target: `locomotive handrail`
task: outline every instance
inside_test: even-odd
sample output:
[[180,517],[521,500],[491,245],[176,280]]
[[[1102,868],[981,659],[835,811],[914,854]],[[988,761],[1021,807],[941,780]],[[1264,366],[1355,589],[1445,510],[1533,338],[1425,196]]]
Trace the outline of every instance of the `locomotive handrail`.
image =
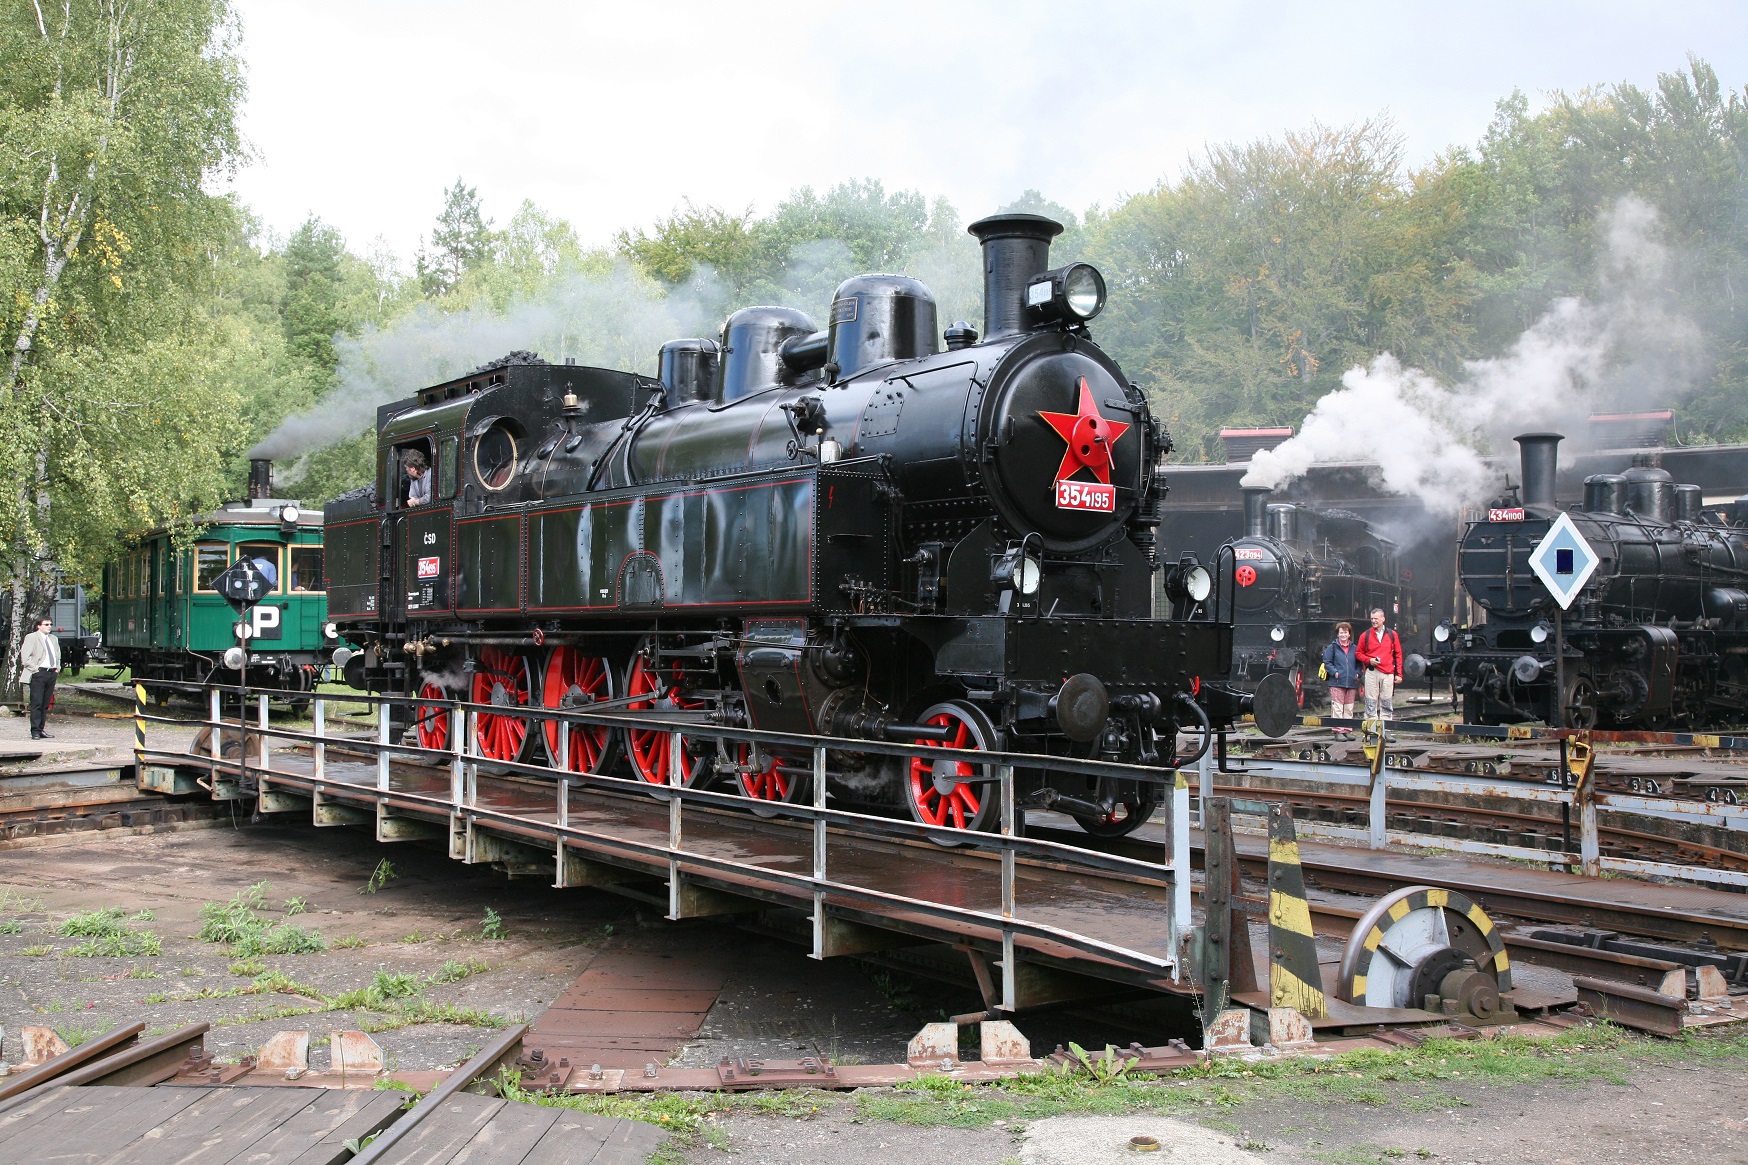
[[[1038,763],[1033,754],[972,753],[1002,797],[1001,833],[974,831],[827,807],[822,779],[827,753],[838,747],[904,757],[944,755],[966,760],[965,750],[676,723],[647,716],[517,706],[516,717],[666,732],[676,738],[669,785],[608,773],[574,772],[478,755],[476,726],[481,715],[505,715],[504,706],[463,701],[343,693],[317,694],[311,730],[272,726],[267,702],[282,691],[170,683],[156,686],[207,694],[209,716],[190,720],[142,713],[142,720],[214,728],[211,753],[155,750],[139,739],[140,763],[198,764],[212,774],[211,791],[219,797],[220,773],[230,778],[225,796],[302,788],[313,803],[345,791],[381,816],[396,808],[488,824],[515,838],[575,841],[582,850],[668,866],[672,913],[677,911],[682,875],[715,876],[720,884],[783,897],[809,894],[814,902],[816,954],[821,950],[826,903],[939,920],[953,933],[999,937],[1002,945],[1002,999],[1009,1010],[1016,997],[1014,940],[1063,948],[1144,975],[1179,977],[1178,949],[1189,919],[1188,791],[1176,780],[1171,811],[1183,820],[1157,863],[1019,836],[1013,799],[1016,762]],[[1001,910],[980,909],[848,882],[826,876],[828,838],[877,837],[909,844],[936,843],[947,834],[965,857],[999,862]],[[1033,865],[1165,890],[1163,940],[1149,952],[1024,917],[1016,901],[1016,864],[1023,859]],[[812,803],[752,800],[742,794],[681,784],[678,737],[743,741],[811,756],[816,792]],[[683,844],[682,813],[687,803],[716,820],[756,821],[746,813],[750,802],[782,819],[775,828],[813,833],[815,859],[812,875],[698,851]],[[612,824],[581,824],[569,818],[570,790],[580,787],[668,802],[668,844],[611,833]],[[445,750],[392,742],[385,706],[435,707],[462,718]],[[556,817],[480,803],[478,783],[483,778],[556,788]],[[367,705],[378,709],[374,736],[331,735],[325,730],[328,703]],[[393,786],[392,762],[398,759],[450,771],[446,792]],[[310,746],[311,768],[287,770],[275,740]],[[345,756],[376,757],[375,770],[331,771],[325,762]],[[238,755],[223,755],[222,733],[240,731],[245,745]],[[1082,762],[1136,780],[1135,766]],[[226,698],[237,700],[238,719],[227,719]]]
[[[696,722],[677,718],[684,712],[655,709],[601,712],[519,705],[508,711],[504,706],[416,696],[387,696],[370,693],[315,693],[165,681],[143,680],[146,686],[204,693],[219,691],[230,697],[241,695],[378,705],[406,705],[481,712],[531,720],[551,720],[613,728],[684,727],[687,735],[749,743],[770,742],[774,747],[792,750],[810,750],[817,744],[834,749],[889,756],[965,760],[971,755],[979,766],[1011,764],[1018,768],[1041,768],[1081,776],[1133,781],[1161,786],[1174,784],[1176,769],[1168,766],[1149,767],[1104,760],[980,749],[973,753],[938,745],[910,744],[873,739],[819,736]],[[397,744],[396,750],[419,751],[418,746]],[[564,770],[546,769],[554,776]]]

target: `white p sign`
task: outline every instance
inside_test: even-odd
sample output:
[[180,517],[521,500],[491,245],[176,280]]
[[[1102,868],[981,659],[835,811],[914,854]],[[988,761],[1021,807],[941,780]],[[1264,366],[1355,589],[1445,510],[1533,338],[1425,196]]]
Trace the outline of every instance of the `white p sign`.
[[249,614],[252,638],[259,639],[281,639],[282,612],[279,607],[269,604],[262,604],[253,608]]

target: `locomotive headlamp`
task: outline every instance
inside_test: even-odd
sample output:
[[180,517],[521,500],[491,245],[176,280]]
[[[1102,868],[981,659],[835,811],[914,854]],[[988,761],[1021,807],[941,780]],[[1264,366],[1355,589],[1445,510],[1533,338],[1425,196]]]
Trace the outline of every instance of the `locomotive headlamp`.
[[347,647],[339,647],[334,650],[331,657],[334,666],[342,668],[351,660],[355,653]]
[[1552,629],[1546,621],[1539,621],[1529,630],[1529,636],[1532,641],[1537,644],[1545,643],[1551,637]]
[[1447,622],[1441,622],[1434,628],[1432,633],[1435,641],[1439,643],[1446,643],[1452,638],[1452,626]]
[[1270,630],[1269,634],[1272,641],[1278,643],[1283,642],[1286,637],[1286,628],[1280,624],[1276,624]]
[[999,587],[1016,591],[1023,596],[1031,596],[1037,592],[1041,579],[1042,569],[1039,560],[1015,550],[993,562],[990,581]]
[[323,632],[325,638],[332,639],[338,639],[338,630],[336,622],[328,621],[323,626]]
[[241,671],[246,662],[246,654],[242,648],[234,646],[223,652],[222,662],[228,669]]
[[279,510],[279,518],[282,524],[290,526],[296,525],[301,515],[301,509],[294,504],[287,504]]
[[1025,296],[1028,313],[1036,321],[1064,320],[1073,323],[1083,323],[1098,315],[1106,302],[1106,283],[1096,268],[1084,263],[1076,263],[1046,272],[1027,286]]
[[1213,583],[1211,573],[1187,555],[1184,560],[1167,568],[1163,585],[1168,596],[1175,601],[1187,600],[1197,603],[1206,600],[1212,592]]

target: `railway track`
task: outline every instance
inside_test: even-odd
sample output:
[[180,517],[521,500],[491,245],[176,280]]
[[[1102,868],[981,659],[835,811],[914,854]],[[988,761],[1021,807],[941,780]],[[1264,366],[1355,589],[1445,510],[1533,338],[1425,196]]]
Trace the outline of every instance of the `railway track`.
[[[1386,801],[1389,828],[1435,837],[1467,835],[1478,840],[1550,849],[1550,858],[1572,851],[1572,844],[1562,840],[1562,821],[1546,816],[1499,807],[1459,807],[1391,797]],[[1748,870],[1748,854],[1686,840],[1601,824],[1598,831],[1605,840],[1604,851],[1616,856],[1664,860],[1724,868]],[[1215,785],[1217,795],[1255,798],[1259,793],[1292,806],[1296,819],[1357,826],[1365,823],[1369,797],[1358,794],[1288,790],[1251,786]]]

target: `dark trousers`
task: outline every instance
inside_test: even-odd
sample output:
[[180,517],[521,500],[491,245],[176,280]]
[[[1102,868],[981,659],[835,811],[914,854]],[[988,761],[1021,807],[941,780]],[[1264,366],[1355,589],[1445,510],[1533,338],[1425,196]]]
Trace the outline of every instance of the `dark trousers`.
[[29,681],[30,697],[30,727],[33,738],[44,733],[46,716],[54,693],[58,672],[46,667],[33,672]]

